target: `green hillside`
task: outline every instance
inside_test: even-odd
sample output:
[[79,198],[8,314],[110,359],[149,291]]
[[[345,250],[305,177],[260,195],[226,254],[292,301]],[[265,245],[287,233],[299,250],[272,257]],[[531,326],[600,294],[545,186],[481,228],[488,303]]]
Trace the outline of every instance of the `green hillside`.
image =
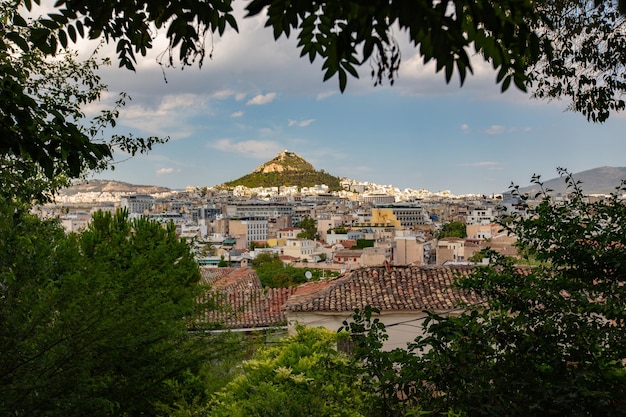
[[336,191],[341,189],[339,178],[325,172],[315,170],[313,166],[298,155],[292,152],[283,151],[274,158],[258,167],[254,171],[235,180],[222,184],[227,187],[244,186],[249,188],[266,187],[296,186],[299,188],[306,187],[310,187],[323,184],[329,187],[329,191]]

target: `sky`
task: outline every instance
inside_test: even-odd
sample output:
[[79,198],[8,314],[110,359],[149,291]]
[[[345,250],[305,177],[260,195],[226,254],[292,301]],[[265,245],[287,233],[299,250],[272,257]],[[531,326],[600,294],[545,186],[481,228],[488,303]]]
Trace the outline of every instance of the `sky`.
[[[557,176],[557,166],[576,172],[603,166],[626,166],[626,115],[613,115],[605,124],[593,124],[580,114],[567,111],[567,101],[538,101],[512,88],[503,94],[495,81],[495,73],[485,64],[476,61],[474,71],[461,87],[456,73],[448,86],[442,73],[436,73],[432,65],[423,65],[416,49],[410,46],[403,32],[396,33],[402,52],[402,64],[396,84],[375,87],[367,65],[360,69],[361,79],[350,78],[345,92],[341,94],[336,77],[323,83],[322,62],[300,58],[295,40],[282,38],[277,43],[260,18],[239,18],[239,33],[227,31],[223,37],[207,38],[207,44],[213,46],[212,59],[206,59],[202,67],[162,69],[155,60],[166,44],[158,40],[149,55],[139,61],[135,72],[113,66],[101,69],[102,80],[108,85],[108,93],[91,110],[108,107],[122,90],[132,98],[121,111],[116,129],[107,133],[169,137],[169,143],[155,146],[150,153],[128,159],[126,154],[117,153],[114,168],[89,177],[181,189],[187,186],[212,186],[241,177],[284,150],[295,152],[314,166],[336,176],[397,187],[435,191],[449,190],[455,194],[488,194],[505,192],[511,184],[528,185],[532,174],[539,174],[546,180]],[[101,54],[114,56],[114,44],[101,49]]]

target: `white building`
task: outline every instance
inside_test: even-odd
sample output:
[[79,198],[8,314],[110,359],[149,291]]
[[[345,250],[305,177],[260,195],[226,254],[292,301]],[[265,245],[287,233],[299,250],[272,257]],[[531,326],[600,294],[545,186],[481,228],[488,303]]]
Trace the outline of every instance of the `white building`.
[[142,195],[138,194],[124,197],[121,198],[120,207],[127,209],[129,213],[137,213],[142,214],[147,212],[151,210],[155,202],[155,200],[152,196],[148,195]]
[[466,225],[485,225],[490,224],[495,222],[496,216],[494,213],[493,208],[490,207],[486,208],[476,208],[470,209],[466,218]]

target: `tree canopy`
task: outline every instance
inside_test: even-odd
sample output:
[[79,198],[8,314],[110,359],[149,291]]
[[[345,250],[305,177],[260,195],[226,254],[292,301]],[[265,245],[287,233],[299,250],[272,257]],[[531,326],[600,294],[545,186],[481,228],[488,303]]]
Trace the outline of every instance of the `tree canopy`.
[[[490,265],[476,267],[474,274],[459,278],[458,285],[475,292],[486,301],[478,305],[463,306],[454,314],[444,316],[432,313],[424,323],[425,333],[405,349],[381,353],[380,346],[385,337],[384,328],[367,311],[356,314],[354,320],[346,325],[360,343],[357,353],[372,364],[370,373],[377,381],[386,381],[384,387],[404,393],[403,401],[391,394],[392,405],[402,410],[423,409],[442,414],[452,410],[471,416],[543,416],[550,415],[589,416],[626,416],[626,371],[624,363],[626,356],[626,273],[624,261],[626,248],[626,206],[622,199],[626,184],[622,184],[611,197],[590,203],[570,174],[561,171],[571,193],[565,202],[554,202],[546,189],[539,196],[539,204],[527,205],[529,197],[513,191],[525,206],[526,214],[511,213],[512,221],[500,223],[504,229],[518,236],[520,253],[537,261],[534,267],[521,267],[508,258],[489,251]],[[375,364],[396,362],[398,371],[383,373]]]
[[319,280],[320,278],[336,276],[338,271],[327,271],[316,268],[314,263],[311,268],[298,268],[288,264],[283,263],[278,254],[262,253],[252,260],[252,267],[256,272],[262,285],[271,288],[283,288],[302,284],[308,281],[307,272],[311,273],[311,280]]
[[[614,112],[624,110],[626,52],[624,1],[570,0],[539,2],[528,0],[469,0],[421,2],[411,0],[331,1],[250,0],[246,6],[247,16],[263,15],[275,38],[296,35],[301,56],[323,61],[324,81],[337,76],[340,90],[345,90],[349,76],[358,77],[360,67],[370,68],[374,83],[395,82],[401,63],[399,36],[405,36],[426,63],[432,61],[448,82],[457,74],[462,84],[473,69],[473,60],[485,60],[497,73],[496,80],[504,91],[513,85],[542,99],[569,98],[569,108],[583,113],[589,120],[603,122]],[[109,164],[114,146],[132,154],[148,150],[163,139],[120,136],[105,139],[100,136],[105,127],[114,125],[122,98],[115,109],[105,111],[89,124],[81,110],[84,105],[98,100],[104,87],[93,73],[95,61],[80,64],[64,61],[60,63],[46,59],[65,52],[80,38],[99,39],[116,44],[117,60],[122,67],[134,69],[137,59],[155,46],[156,37],[164,33],[169,43],[161,55],[161,65],[203,65],[206,56],[211,57],[213,45],[205,39],[238,28],[231,0],[158,0],[99,2],[84,0],[59,0],[45,16],[33,19],[29,17],[41,0],[10,0],[0,4],[0,155],[3,166],[28,172],[30,178],[56,179],[63,175],[75,178],[86,170]]]
[[265,416],[275,415],[299,417],[304,416],[347,416],[355,417],[371,415],[372,393],[364,389],[359,380],[359,366],[336,349],[338,334],[322,328],[308,328],[300,327],[296,334],[283,340],[279,345],[265,348],[257,352],[252,360],[243,364],[241,375],[225,387],[214,399],[208,408],[208,416],[248,416],[252,415]]
[[58,223],[39,219],[3,201],[0,205],[0,377],[0,414],[17,416],[156,415],[156,402],[167,402],[172,393],[167,383],[196,368],[220,348],[215,340],[212,345],[188,331],[198,307],[196,300],[201,290],[198,268],[186,244],[177,238],[174,227],[165,228],[146,219],[130,221],[125,213],[95,215],[88,229],[80,235],[66,235]]
[[301,218],[303,219],[294,226],[297,227],[302,228],[302,232],[297,235],[298,238],[303,238],[311,240],[315,240],[319,238],[319,234],[317,228],[317,223],[315,219],[307,216],[308,217]]
[[[462,84],[473,68],[471,56],[485,60],[498,72],[497,80],[505,91],[512,84],[525,91],[528,87],[539,98],[569,97],[572,110],[580,111],[593,121],[605,121],[611,112],[623,110],[625,49],[624,30],[625,0],[565,0],[541,2],[529,0],[416,2],[411,0],[294,2],[286,0],[250,0],[246,6],[247,16],[265,15],[265,26],[272,30],[275,37],[297,35],[300,55],[312,61],[319,58],[323,60],[324,80],[337,76],[342,91],[346,88],[348,76],[358,77],[360,66],[368,66],[377,85],[387,80],[393,84],[402,61],[398,38],[406,35],[411,45],[417,48],[424,62],[434,61],[436,70],[443,72],[448,83],[456,72]],[[66,46],[79,37],[100,38],[116,43],[119,65],[133,69],[138,55],[145,55],[159,32],[165,32],[169,43],[162,56],[162,64],[202,65],[206,56],[211,56],[212,46],[205,43],[206,36],[221,35],[228,29],[238,29],[230,0],[192,0],[188,2],[147,0],[140,2],[126,0],[97,4],[84,0],[61,0],[56,3],[56,10],[41,20],[41,27],[22,37],[21,46],[29,39],[46,53],[53,53],[58,46]],[[29,10],[33,0],[19,0]]]
[[[159,137],[139,138],[120,135],[104,138],[105,130],[115,125],[121,107],[125,104],[126,96],[122,94],[112,109],[104,109],[96,117],[88,118],[85,113],[85,106],[99,101],[106,89],[97,73],[98,67],[111,64],[109,59],[98,60],[94,56],[80,62],[74,53],[68,50],[57,52],[56,48],[46,47],[41,37],[45,33],[51,33],[45,22],[31,22],[21,16],[21,2],[1,2],[0,7],[0,137],[0,194],[5,198],[17,198],[29,201],[34,198],[44,200],[47,194],[66,184],[68,179],[79,177],[88,170],[102,169],[111,162],[113,150],[117,148],[131,155],[149,150],[153,145],[165,141]],[[54,32],[57,36],[62,32]]]
[[466,226],[464,223],[456,221],[452,221],[442,225],[442,226],[438,233],[438,238],[453,237],[463,238],[467,237]]

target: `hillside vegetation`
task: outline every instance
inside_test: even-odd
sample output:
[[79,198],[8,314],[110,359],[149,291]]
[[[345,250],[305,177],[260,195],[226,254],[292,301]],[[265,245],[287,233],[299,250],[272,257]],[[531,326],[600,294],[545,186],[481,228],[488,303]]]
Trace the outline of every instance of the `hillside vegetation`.
[[307,187],[312,187],[318,185],[324,185],[328,186],[330,191],[341,190],[340,178],[336,177],[321,170],[319,171],[297,154],[287,151],[283,151],[274,158],[258,167],[252,172],[237,179],[223,184],[226,187],[244,186],[249,188],[268,187],[297,186],[298,188]]

